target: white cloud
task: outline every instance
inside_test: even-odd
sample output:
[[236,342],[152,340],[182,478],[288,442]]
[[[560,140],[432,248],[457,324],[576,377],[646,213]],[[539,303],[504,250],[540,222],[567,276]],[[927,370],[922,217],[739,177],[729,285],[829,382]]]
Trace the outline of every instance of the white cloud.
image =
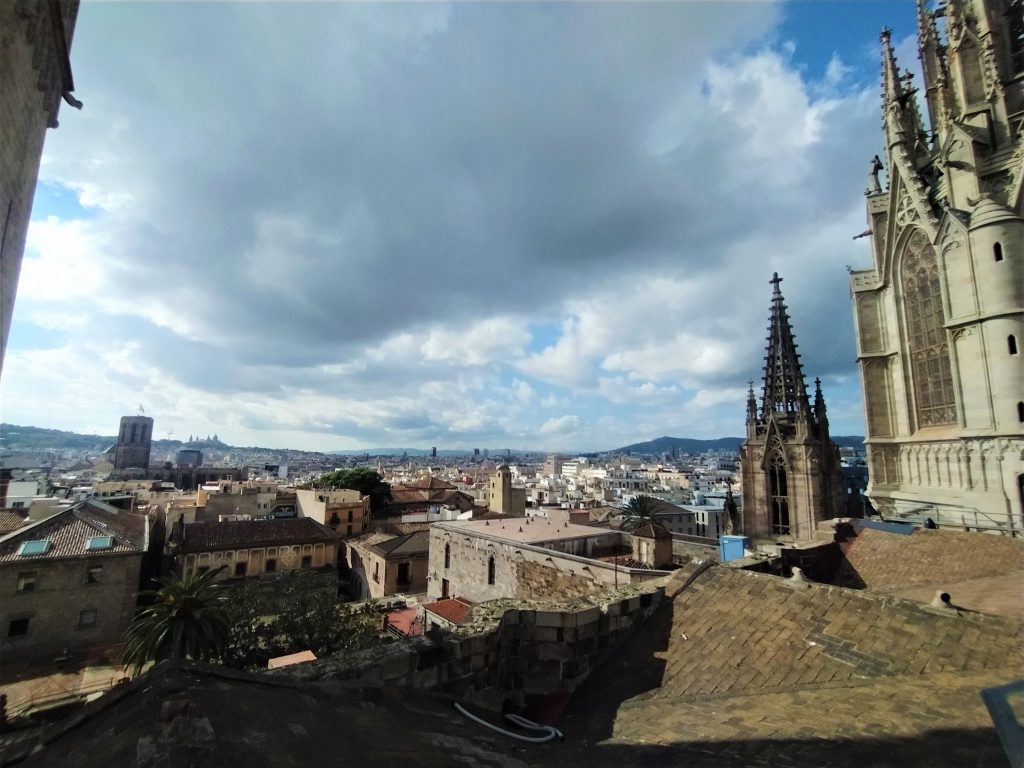
[[[34,351],[14,339],[4,370],[5,420],[81,428],[130,412],[141,398],[162,425],[182,434],[212,426],[227,440],[254,443],[297,439],[320,447],[500,440],[534,448],[553,435],[567,447],[606,448],[675,428],[685,435],[733,433],[743,417],[743,381],[759,373],[772,270],[781,272],[808,374],[838,377],[854,371],[845,264],[864,259],[861,189],[878,142],[877,93],[850,85],[863,80],[836,54],[820,74],[794,64],[794,49],[765,47],[780,11],[772,4],[467,4],[405,6],[344,4],[98,5],[82,9],[72,58],[88,109],[67,115],[48,139],[40,178],[75,190],[92,215],[87,221],[49,219],[32,223],[15,322],[61,336],[55,349]],[[537,325],[559,329],[539,350],[529,331]],[[858,419],[852,399],[835,413],[853,424]]]

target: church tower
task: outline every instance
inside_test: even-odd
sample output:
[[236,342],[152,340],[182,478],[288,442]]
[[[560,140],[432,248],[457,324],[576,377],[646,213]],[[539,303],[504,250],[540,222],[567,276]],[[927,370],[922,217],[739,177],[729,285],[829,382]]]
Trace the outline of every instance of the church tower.
[[850,272],[859,361],[865,403],[871,502],[883,515],[1020,534],[1024,501],[1024,361],[1020,352],[1024,329],[1024,0],[948,0],[934,9],[917,0],[918,46],[924,80],[916,87],[909,72],[899,70],[887,29],[882,34],[882,106],[885,146],[882,158],[875,157],[866,198],[872,261],[870,268]]
[[142,415],[137,416],[125,416],[121,418],[114,463],[114,469],[119,470],[136,468],[141,469],[148,469],[151,453],[153,418]]
[[743,491],[743,533],[753,538],[799,541],[813,538],[816,521],[835,517],[843,512],[843,485],[837,446],[830,441],[826,407],[818,379],[813,404],[808,397],[802,367],[780,287],[781,280],[776,273],[771,281],[773,290],[761,404],[759,409],[752,384],[748,393],[747,412],[747,438],[741,447],[741,467]]

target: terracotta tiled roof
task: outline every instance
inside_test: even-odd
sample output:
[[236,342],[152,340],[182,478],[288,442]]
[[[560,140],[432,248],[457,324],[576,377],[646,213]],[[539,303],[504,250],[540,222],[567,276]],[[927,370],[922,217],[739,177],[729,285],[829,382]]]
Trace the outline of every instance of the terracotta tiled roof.
[[413,488],[435,490],[455,490],[454,486],[434,476],[429,476],[418,480],[408,484],[404,487],[409,488]]
[[242,546],[249,546],[336,541],[338,537],[333,531],[310,518],[296,518],[258,521],[202,522],[185,524],[182,551],[191,552],[216,550]]
[[638,537],[659,539],[672,538],[670,533],[661,525],[653,524],[647,524],[636,529],[632,534]]
[[26,524],[26,515],[18,511],[5,509],[0,511],[0,537],[14,531]]
[[421,530],[376,544],[373,548],[385,556],[392,555],[407,555],[426,554],[429,550],[429,530]]
[[455,624],[460,624],[466,620],[472,609],[473,603],[463,598],[456,597],[452,598],[447,598],[431,603],[425,605],[424,609],[446,620]]
[[[106,555],[144,552],[147,546],[147,522],[145,516],[112,507],[91,497],[44,520],[21,528],[0,538],[0,562],[43,561],[75,557],[101,557]],[[49,549],[43,554],[26,556],[17,554],[25,541],[50,541]],[[86,550],[87,539],[109,535],[112,539],[112,546],[104,549]]]

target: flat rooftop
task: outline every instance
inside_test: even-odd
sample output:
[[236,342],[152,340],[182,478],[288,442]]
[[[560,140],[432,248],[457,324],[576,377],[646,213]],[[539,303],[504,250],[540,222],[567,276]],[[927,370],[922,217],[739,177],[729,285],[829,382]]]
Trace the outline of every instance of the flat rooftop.
[[433,524],[446,529],[486,535],[526,544],[531,544],[570,539],[608,536],[617,533],[605,528],[568,523],[559,524],[542,518],[506,518],[495,520],[482,520],[450,521]]

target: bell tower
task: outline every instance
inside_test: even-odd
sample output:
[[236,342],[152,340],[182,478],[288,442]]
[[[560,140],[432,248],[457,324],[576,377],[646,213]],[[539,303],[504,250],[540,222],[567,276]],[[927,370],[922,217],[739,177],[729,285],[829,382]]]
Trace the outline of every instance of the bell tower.
[[743,533],[754,538],[796,541],[813,538],[816,521],[834,517],[844,510],[842,502],[843,485],[837,446],[830,440],[824,397],[817,379],[813,406],[808,397],[800,359],[780,285],[782,279],[775,273],[772,279],[772,297],[760,409],[751,382],[747,402],[747,438],[741,447],[741,468],[743,487]]

